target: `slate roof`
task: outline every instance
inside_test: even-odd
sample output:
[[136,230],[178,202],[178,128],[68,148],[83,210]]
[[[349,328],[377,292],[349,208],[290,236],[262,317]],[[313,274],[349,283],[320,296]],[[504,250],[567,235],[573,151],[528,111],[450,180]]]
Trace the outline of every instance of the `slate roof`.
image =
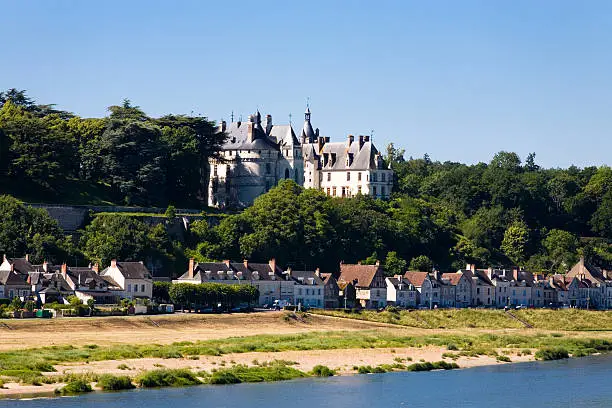
[[603,271],[599,268],[586,262],[582,257],[579,262],[573,266],[571,270],[565,276],[572,278],[577,276],[580,280],[583,274],[587,280],[588,279],[599,284],[605,283],[607,281],[611,281],[603,273]]
[[402,277],[401,280],[397,277],[389,277],[385,279],[397,289],[399,289],[399,285],[401,282],[404,286],[405,284],[404,290],[412,290],[414,289],[414,285],[407,279]]
[[[313,284],[319,286],[323,286],[324,282],[320,277],[316,275],[315,271],[301,271],[291,270],[290,274],[291,278],[299,284],[309,285],[311,277],[313,280]],[[302,278],[302,281],[299,280]]]
[[[324,144],[320,155],[325,157],[326,153],[328,158],[327,162],[322,166],[322,170],[328,171],[339,170],[345,171],[348,170],[365,170],[377,168],[375,157],[378,152],[371,141],[364,142],[362,147],[359,149],[359,141],[357,140],[352,142],[349,147],[347,142],[328,142]],[[353,156],[352,163],[347,166],[347,158],[350,153]],[[332,164],[332,154],[335,154],[335,160]]]
[[34,265],[33,265],[25,258],[13,258],[15,259],[10,259],[8,260],[11,264],[16,272],[22,275],[26,275],[30,272],[34,271],[35,269]]
[[456,272],[454,273],[445,273],[441,274],[441,278],[449,281],[451,285],[456,286],[464,275],[462,273]]
[[[249,121],[243,122],[239,121],[230,123],[225,132],[228,136],[222,148],[225,150],[245,150],[270,149],[279,150],[276,141],[268,137],[260,122],[258,123],[256,118],[254,122]],[[248,137],[249,127],[252,127],[253,131],[253,140],[249,142]],[[276,136],[284,136],[282,129],[278,129]]]
[[291,125],[273,125],[270,130],[269,136],[273,141],[282,146],[299,146],[300,144],[295,134]]
[[[152,279],[152,276],[150,272],[143,263],[139,262],[116,262],[117,267],[121,272],[126,279]],[[101,275],[105,275],[109,269],[107,266],[101,273]]]
[[357,279],[356,287],[362,287],[369,288],[377,272],[380,268],[380,266],[374,265],[342,264],[340,266],[340,276],[339,280],[343,280],[347,282],[352,282]]
[[320,277],[324,283],[325,285],[329,284],[330,280],[333,279],[333,274],[331,273],[320,273]]
[[6,286],[29,286],[26,281],[22,275],[14,271],[0,271],[0,283]]

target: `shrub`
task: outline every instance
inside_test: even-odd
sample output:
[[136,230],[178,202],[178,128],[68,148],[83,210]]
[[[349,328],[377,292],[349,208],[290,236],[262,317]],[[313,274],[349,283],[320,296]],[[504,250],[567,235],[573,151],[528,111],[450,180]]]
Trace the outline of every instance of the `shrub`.
[[312,375],[320,377],[327,377],[332,376],[336,373],[332,370],[326,366],[322,365],[317,365],[312,369],[311,373]]
[[563,348],[559,347],[560,348],[544,348],[537,351],[535,355],[536,359],[545,361],[552,360],[556,360],[569,358],[569,354],[567,350]]
[[454,343],[449,343],[447,346],[447,350],[451,351],[455,351],[458,350],[457,344],[456,346]]
[[128,376],[116,376],[108,374],[101,376],[96,384],[103,390],[108,391],[112,391],[130,389],[135,388]]
[[119,365],[118,364],[117,369],[122,370],[130,370],[130,367],[124,363],[123,363]]
[[371,373],[373,369],[372,368],[371,366],[360,366],[357,368],[357,372],[360,374],[366,374]]
[[234,384],[241,383],[240,379],[230,371],[226,370],[221,370],[213,373],[209,380],[210,384]]
[[511,360],[508,356],[502,355],[498,355],[496,358],[497,361],[502,362],[511,362]]
[[83,379],[78,379],[70,382],[60,389],[55,391],[57,394],[64,395],[71,395],[83,393],[92,392],[93,391],[91,385]]
[[146,372],[138,376],[135,380],[137,385],[144,388],[148,388],[170,386],[185,386],[201,384],[200,380],[189,370],[181,369],[159,369]]

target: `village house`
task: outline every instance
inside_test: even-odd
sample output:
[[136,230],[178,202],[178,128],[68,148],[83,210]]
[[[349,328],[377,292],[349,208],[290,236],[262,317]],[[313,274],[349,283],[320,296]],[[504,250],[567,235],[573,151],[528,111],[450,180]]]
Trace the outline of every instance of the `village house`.
[[118,297],[128,299],[144,298],[151,299],[153,283],[151,274],[142,262],[119,262],[113,259],[109,267],[106,268],[99,274],[108,284],[109,291]]
[[334,277],[332,273],[319,273],[318,267],[316,271],[318,273],[323,281],[324,285],[324,308],[329,309],[335,309],[340,307],[340,288],[337,281]]
[[294,281],[294,299],[295,305],[300,305],[309,308],[323,308],[325,299],[325,290],[323,281],[317,272],[313,271],[298,271],[288,268],[287,272],[292,280]]
[[343,307],[345,309],[351,309],[356,308],[358,303],[356,295],[355,282],[349,282],[345,281],[340,277],[337,281],[338,286],[339,290],[339,299],[340,307]]
[[440,286],[438,281],[428,272],[408,271],[404,274],[404,278],[410,282],[416,289],[419,293],[418,300],[418,305],[422,307],[432,308],[440,306]]
[[455,292],[454,307],[461,308],[465,308],[471,306],[472,294],[472,288],[471,281],[468,275],[460,271],[453,273],[444,273],[440,276],[442,280],[448,280],[449,284],[455,287]]
[[172,283],[191,283],[195,284],[211,282],[226,284],[250,284],[256,287],[259,292],[258,306],[270,305],[276,300],[284,300],[293,304],[295,297],[294,290],[295,280],[291,279],[289,273],[281,269],[276,263],[275,259],[271,259],[268,263],[253,263],[245,260],[241,263],[237,263],[226,260],[222,262],[197,263],[191,258],[186,272]]
[[572,304],[569,299],[569,294],[568,283],[564,275],[556,274],[549,277],[550,285],[556,292],[556,306],[564,307],[568,307]]
[[387,290],[387,304],[393,306],[404,308],[416,308],[418,304],[418,292],[414,286],[406,279],[400,275],[394,275],[396,276],[386,278]]
[[488,270],[477,270],[475,264],[467,264],[465,270],[458,271],[469,276],[471,279],[472,306],[478,307],[479,306],[485,306],[490,307],[495,305],[495,287],[488,275]]
[[28,272],[33,268],[27,257],[25,258],[8,259],[4,254],[2,263],[0,265],[0,297],[11,299],[18,297],[23,300],[31,296],[31,287],[27,282]]
[[510,306],[511,302],[510,289],[511,285],[511,281],[506,275],[505,271],[489,268],[488,273],[489,278],[491,282],[495,288],[494,293],[495,293],[494,298],[495,305],[499,308],[507,306]]
[[383,268],[377,260],[376,265],[348,264],[340,263],[340,280],[347,282],[352,282],[355,288],[357,301],[360,306],[367,309],[385,308],[387,301],[387,290]]
[[575,278],[579,280],[580,284],[579,296],[577,300],[578,307],[600,309],[612,308],[612,273],[606,270],[587,263],[582,256],[579,262],[573,266],[571,270],[565,276],[570,279]]

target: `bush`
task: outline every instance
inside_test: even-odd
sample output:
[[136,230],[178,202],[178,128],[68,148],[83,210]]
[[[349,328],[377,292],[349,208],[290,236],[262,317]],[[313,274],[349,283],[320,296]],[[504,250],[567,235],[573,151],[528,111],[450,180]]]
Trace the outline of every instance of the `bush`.
[[566,349],[558,347],[560,348],[546,348],[536,351],[535,358],[539,360],[549,361],[550,360],[556,360],[569,358],[569,353]]
[[497,361],[502,362],[511,362],[511,359],[507,356],[502,355],[498,355],[496,358]]
[[447,350],[451,351],[455,351],[458,350],[457,344],[456,346],[454,343],[449,343],[447,346]]
[[135,388],[135,387],[128,376],[116,376],[108,374],[101,376],[98,381],[97,384],[102,390],[109,391],[123,390]]
[[222,370],[214,372],[209,380],[210,384],[234,384],[241,383],[241,380],[235,375],[231,372],[227,370]]
[[312,369],[311,373],[313,376],[324,377],[334,376],[335,372],[326,366],[322,365],[317,365]]
[[78,379],[70,382],[60,389],[55,391],[57,394],[64,395],[71,395],[83,393],[92,392],[92,388],[90,384],[84,380]]
[[185,386],[201,384],[200,380],[189,370],[181,369],[159,369],[146,372],[138,376],[135,381],[138,386],[145,388],[149,388],[169,386]]
[[360,374],[366,374],[371,373],[373,369],[372,368],[371,366],[360,366],[357,368],[357,372]]
[[421,371],[442,370],[447,370],[456,369],[460,367],[455,363],[450,363],[443,361],[439,361],[433,363],[429,362],[417,363],[407,366],[407,371]]

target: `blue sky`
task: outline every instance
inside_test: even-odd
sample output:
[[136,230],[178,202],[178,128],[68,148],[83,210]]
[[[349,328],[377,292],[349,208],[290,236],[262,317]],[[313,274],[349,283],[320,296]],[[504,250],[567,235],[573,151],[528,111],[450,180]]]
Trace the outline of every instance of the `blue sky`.
[[306,100],[310,96],[313,125],[336,141],[350,134],[369,134],[373,129],[375,143],[382,149],[389,141],[406,150],[406,156],[420,157],[427,152],[432,159],[474,163],[488,160],[499,150],[515,151],[524,159],[529,152],[536,152],[538,164],[548,167],[582,166],[610,164],[612,116],[612,1],[496,1],[313,1],[120,1],[0,0],[0,89],[23,88],[40,103],[52,103],[86,117],[106,115],[106,107],[128,98],[154,117],[168,113],[202,114],[214,120],[229,120],[231,112],[246,117],[258,108],[279,123],[287,123],[291,112],[296,129],[301,127]]

